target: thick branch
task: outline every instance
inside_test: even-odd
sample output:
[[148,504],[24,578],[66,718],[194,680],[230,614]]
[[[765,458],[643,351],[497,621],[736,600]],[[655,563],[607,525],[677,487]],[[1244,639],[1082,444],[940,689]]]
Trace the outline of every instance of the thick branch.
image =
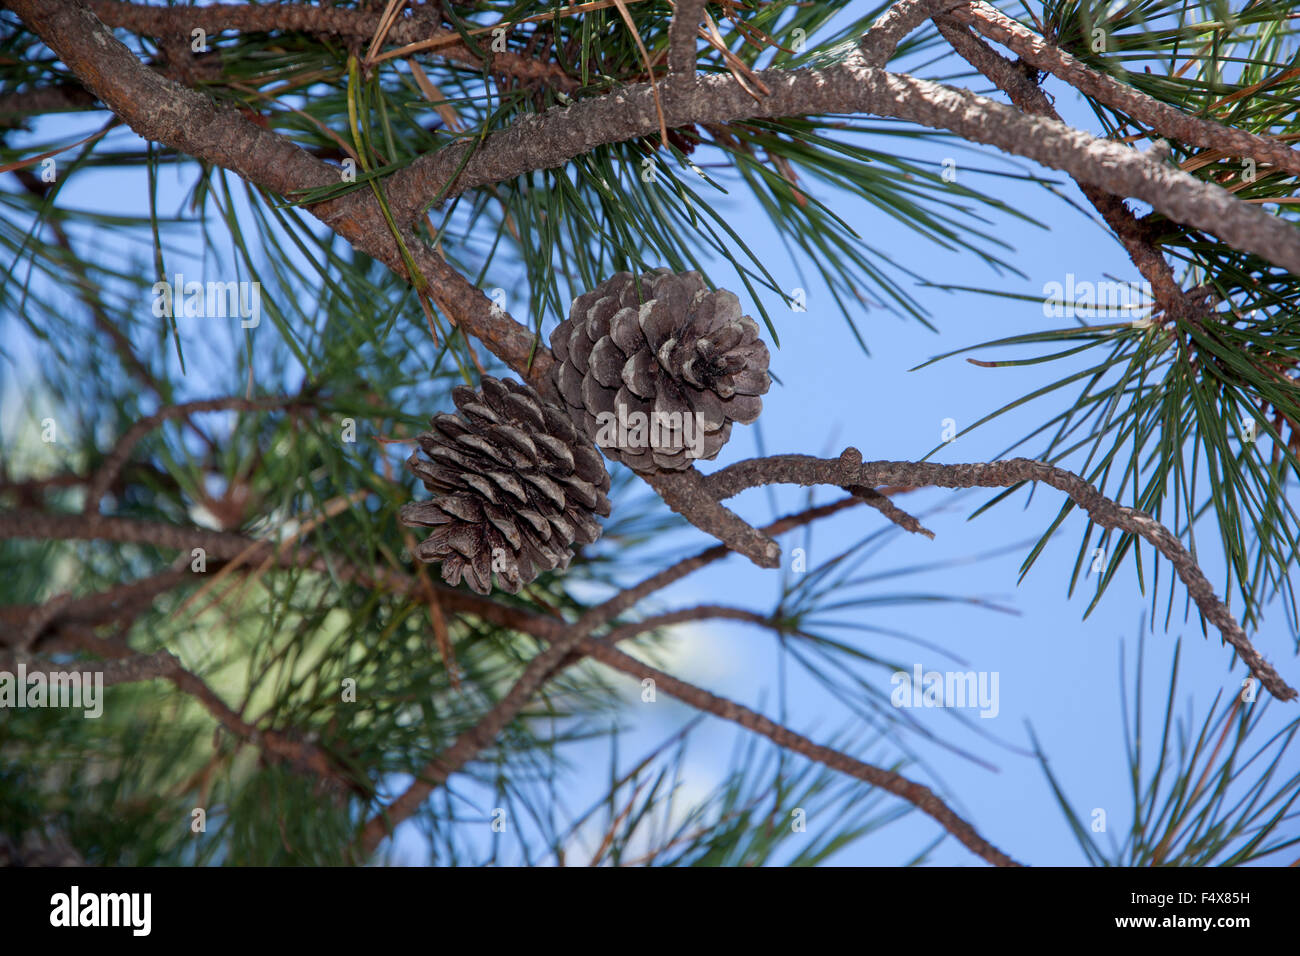
[[[1255,253],[1283,268],[1300,272],[1300,231],[1282,219],[1240,201],[1225,190],[1119,144],[1096,138],[1059,122],[1034,116],[953,87],[865,66],[859,55],[823,70],[766,71],[758,75],[772,92],[758,103],[729,76],[700,76],[686,89],[675,87],[661,98],[668,127],[766,117],[855,112],[887,116],[953,132],[972,142],[987,144],[1033,160],[1112,193],[1141,199],[1173,220],[1218,236],[1234,248]],[[389,198],[409,219],[442,191],[445,198],[471,188],[562,165],[600,145],[648,136],[660,127],[650,86],[638,83],[610,95],[524,117],[505,130],[487,136],[480,146],[453,145],[422,157],[390,178]]]
[[1171,562],[1203,616],[1216,626],[1261,683],[1279,700],[1293,700],[1298,694],[1254,648],[1244,630],[1217,596],[1190,553],[1172,532],[1147,514],[1112,501],[1079,476],[1046,463],[1022,458],[986,463],[948,465],[925,462],[862,462],[860,453],[850,447],[837,459],[821,459],[796,454],[742,461],[707,477],[708,487],[721,501],[754,486],[780,483],[845,485],[855,483],[871,486],[900,483],[953,488],[982,487],[1009,487],[1028,481],[1040,481],[1066,493],[1097,525],[1134,534],[1148,541]]

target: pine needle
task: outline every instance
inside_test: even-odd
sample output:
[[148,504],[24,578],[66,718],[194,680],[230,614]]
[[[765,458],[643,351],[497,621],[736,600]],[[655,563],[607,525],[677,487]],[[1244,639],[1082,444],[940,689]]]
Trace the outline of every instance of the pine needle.
[[662,143],[665,150],[670,150],[665,116],[663,111],[657,82],[655,78],[649,55],[638,30],[626,6],[626,0],[614,0],[617,9],[632,35],[639,50],[648,74],[658,116]]
[[406,0],[390,0],[379,22],[364,61],[363,65],[367,69],[376,62],[375,57],[384,40],[394,24],[401,10],[405,6]]

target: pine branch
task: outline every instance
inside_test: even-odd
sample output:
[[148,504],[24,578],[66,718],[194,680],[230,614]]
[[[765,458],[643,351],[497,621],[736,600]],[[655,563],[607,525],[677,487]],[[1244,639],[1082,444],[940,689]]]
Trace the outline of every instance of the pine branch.
[[[110,339],[124,367],[162,402],[166,401],[164,386],[137,354],[128,336],[108,315],[87,272],[86,263],[76,255],[69,236],[58,218],[51,216],[48,225],[57,245],[65,255],[70,269],[74,275],[78,297],[86,307],[96,328]],[[44,199],[50,190],[50,184],[42,182],[28,169],[20,167],[12,172],[30,195]],[[209,448],[216,447],[208,436],[190,422],[193,429]],[[87,94],[93,103],[95,98]]]
[[[668,125],[850,111],[868,112],[948,129],[972,141],[991,144],[1038,161],[1112,193],[1143,199],[1172,219],[1206,231],[1292,271],[1300,271],[1300,230],[1219,188],[1123,147],[950,87],[867,67],[859,54],[825,70],[767,71],[761,77],[771,93],[758,103],[730,77],[699,77],[661,97]],[[71,0],[42,5],[32,0],[14,0],[14,8],[106,103],[139,133],[232,170],[260,186],[285,195],[338,182],[331,168],[276,134],[159,77],[152,76],[85,8]],[[429,199],[564,163],[598,145],[652,134],[659,126],[659,115],[650,85],[640,83],[568,108],[522,118],[476,145],[452,145],[421,158],[388,179],[385,190],[392,208],[409,222]],[[501,359],[550,397],[549,354],[529,331],[498,308],[421,242],[407,242],[418,268],[432,281],[460,327],[481,339]],[[373,196],[359,190],[311,206],[311,212],[356,246],[405,276],[404,259]],[[445,189],[462,162],[454,188]]]
[[142,663],[136,662],[138,656],[121,640],[96,638],[93,634],[83,633],[81,641],[83,647],[105,657],[130,662],[123,665],[125,674],[139,668],[141,675],[131,680],[166,678],[184,693],[195,698],[228,732],[299,771],[313,774],[325,784],[341,789],[356,789],[355,783],[344,776],[322,749],[306,741],[298,740],[288,732],[260,728],[246,721],[241,714],[233,709],[202,679],[184,667],[180,660],[165,649],[154,654],[156,673]]
[[698,709],[715,715],[768,738],[782,747],[900,797],[937,821],[963,845],[991,864],[1004,867],[1021,865],[982,837],[972,825],[949,808],[931,789],[900,774],[871,765],[842,752],[815,742],[734,701],[714,694],[643,663],[602,642],[587,640],[580,646],[594,658],[639,680],[652,679],[658,689]]
[[692,78],[696,71],[696,53],[697,31],[708,4],[708,0],[674,0],[674,11],[669,31],[668,67],[671,86],[680,80]]
[[[662,614],[619,626],[598,639],[584,638],[573,644],[572,653],[556,661],[563,666],[587,656],[639,680],[654,679],[657,688],[691,706],[737,724],[811,760],[876,786],[909,802],[939,822],[949,832],[980,857],[997,866],[1020,865],[980,836],[972,825],[954,812],[930,789],[895,772],[871,765],[833,748],[820,745],[738,703],[716,695],[641,662],[616,649],[613,644],[655,628],[688,621],[719,617],[773,626],[771,619],[742,608],[707,605]],[[524,630],[552,644],[551,653],[559,642],[571,640],[571,632],[555,633],[554,619],[534,618]],[[444,782],[450,774],[445,757],[428,773]],[[393,821],[401,808],[397,800],[377,820]],[[367,828],[368,839],[382,838],[384,830]],[[365,844],[368,853],[373,853],[378,842]],[[473,598],[483,604],[493,603],[484,598]]]
[[[551,646],[533,658],[507,694],[473,727],[463,733],[426,766],[407,789],[366,823],[359,842],[364,855],[369,857],[392,829],[416,812],[428,795],[490,744],[503,728],[516,718],[537,690],[556,673],[569,656],[594,629],[608,622],[650,594],[731,553],[727,546],[719,545],[676,563],[584,612],[578,620],[554,637],[539,633]],[[765,534],[774,535],[860,503],[860,499],[851,498],[782,518],[762,529]]]
[[[16,0],[10,5],[88,87],[138,134],[232,171],[257,186],[285,197],[312,188],[332,187],[340,183],[340,172],[277,134],[254,123],[233,108],[219,106],[207,98],[156,74],[140,63],[79,0]],[[539,346],[533,333],[492,302],[409,230],[402,237],[424,279],[430,280],[457,326],[483,341],[499,358],[546,394],[555,394],[550,379],[550,352]],[[378,201],[370,190],[356,190],[336,199],[312,204],[310,211],[338,234],[397,273],[414,282]]]
[[[180,660],[165,649],[151,654],[137,654],[95,663],[93,672],[101,675],[104,686],[143,681],[161,678],[169,678],[181,668]],[[12,670],[20,661],[24,666],[27,674],[41,673],[47,675],[83,668],[82,663],[55,662],[20,654],[0,655],[0,670]]]
[[859,47],[864,61],[870,67],[883,69],[895,53],[900,42],[928,19],[937,17],[956,7],[968,5],[972,0],[900,0],[890,7],[877,19],[861,42]]
[[1207,149],[1220,150],[1232,156],[1255,159],[1258,163],[1272,165],[1293,173],[1300,173],[1300,152],[1269,138],[1189,115],[1092,69],[982,0],[976,0],[967,8],[953,9],[951,16],[1014,51],[1022,60],[1039,69],[1050,73],[1092,98],[1129,115],[1170,139]]
[[176,418],[188,418],[195,413],[226,410],[251,411],[278,408],[292,410],[300,405],[305,406],[309,404],[307,399],[300,395],[248,399],[236,396],[194,401],[160,408],[152,414],[138,420],[124,433],[112,451],[105,459],[89,484],[84,509],[87,514],[97,513],[102,499],[118,476],[134,448],[141,440],[165,421]]
[[[320,748],[287,732],[260,728],[248,722],[225,702],[205,681],[184,667],[180,659],[165,649],[149,654],[137,654],[121,640],[98,638],[88,626],[64,622],[62,629],[73,645],[106,659],[93,665],[96,671],[102,673],[104,686],[155,679],[167,679],[184,693],[194,698],[233,736],[256,747],[273,759],[284,762],[295,770],[315,776],[326,786],[341,791],[365,792],[361,787]],[[0,656],[0,662],[23,662],[28,671],[68,670],[82,665],[49,663],[22,653]]]
[[[1284,268],[1300,272],[1300,231],[1291,224],[1239,200],[1229,192],[1119,144],[1094,137],[1056,121],[1029,115],[961,89],[868,67],[858,54],[823,70],[770,70],[757,74],[771,91],[758,103],[730,76],[703,76],[663,93],[662,106],[668,127],[814,114],[858,112],[907,120],[1029,158],[1111,193],[1141,199],[1173,220],[1215,234],[1236,249],[1253,252]],[[658,110],[649,84],[634,84],[614,94],[527,116],[476,144],[452,145],[425,155],[391,177],[388,188],[389,199],[405,219],[413,219],[428,201],[449,199],[467,189],[512,178],[534,170],[558,167],[598,146],[646,136],[659,128]]]
[[35,644],[48,628],[69,624],[89,627],[101,625],[132,617],[156,598],[193,578],[186,559],[184,568],[172,569],[138,580],[117,585],[104,591],[65,601],[52,608],[49,600],[43,604],[0,607],[0,646],[8,645],[21,648]]
[[801,455],[784,455],[738,462],[707,477],[706,489],[722,501],[750,487],[781,483],[847,485],[913,484],[952,488],[1017,486],[1027,481],[1040,481],[1064,492],[1100,526],[1124,531],[1145,539],[1170,561],[1204,617],[1216,626],[1261,683],[1277,698],[1284,701],[1296,698],[1298,694],[1254,648],[1244,630],[1221,601],[1187,549],[1170,530],[1144,512],[1114,502],[1076,474],[1039,461],[1020,458],[984,463],[946,465],[927,462],[863,462],[857,449],[849,448],[837,459],[822,459]]
[[[1151,285],[1157,308],[1173,319],[1205,311],[1204,300],[1184,293],[1165,257],[1154,244],[1148,230],[1117,196],[1085,183],[1078,183],[1080,189],[1118,238],[1138,270]],[[935,21],[940,33],[960,55],[1005,93],[1017,107],[1028,113],[1062,121],[1060,116],[1039,86],[1011,61],[1003,57],[972,33],[968,27],[948,15],[938,15]]]
[[[194,29],[203,29],[208,35],[224,32],[260,33],[289,32],[338,37],[358,43],[372,40],[380,23],[382,10],[312,6],[300,3],[276,4],[216,4],[209,6],[183,6],[161,7],[121,0],[89,0],[88,7],[108,26],[155,37],[181,36],[188,38]],[[468,48],[458,32],[438,26],[433,11],[415,11],[397,18],[387,32],[386,42],[399,45],[423,43],[423,49],[481,72],[485,66],[496,75],[531,82],[539,82],[570,93],[581,85],[556,63],[537,60],[509,51],[494,52],[486,61]]]
[[643,476],[673,511],[680,514],[698,528],[724,542],[728,548],[747,557],[756,565],[763,568],[779,567],[780,550],[778,545],[769,537],[751,526],[706,493],[701,493],[703,478],[695,468],[689,468],[683,471],[654,473]]
[[81,514],[55,514],[27,509],[0,512],[0,539],[23,538],[42,540],[103,540],[147,545],[186,552],[201,547],[209,557],[233,558],[251,545],[258,550],[269,551],[277,547],[274,542],[254,540],[240,534],[174,524],[163,521]]
[[[544,168],[560,166],[598,145],[649,135],[661,126],[856,111],[904,119],[1026,156],[1074,176],[1150,280],[1167,312],[1205,307],[1176,286],[1169,265],[1118,196],[1142,197],[1171,219],[1221,236],[1229,243],[1300,273],[1300,235],[1292,225],[1213,186],[1112,142],[1095,139],[1062,124],[1035,83],[1013,79],[1015,67],[942,12],[962,5],[949,0],[901,0],[864,36],[860,52],[827,69],[753,73],[765,93],[759,98],[735,76],[696,76],[693,31],[708,3],[680,0],[669,35],[670,81],[658,113],[651,84],[630,85],[539,116],[526,116],[472,146],[457,144],[423,157],[381,185],[402,222],[396,238],[372,189],[359,189],[306,206],[331,229],[429,294],[467,336],[474,336],[551,399],[551,358],[531,329],[503,312],[418,237],[410,222],[440,190],[445,198]],[[874,489],[881,484],[1000,487],[1040,480],[1065,492],[1100,525],[1145,538],[1172,562],[1199,608],[1275,696],[1287,700],[1296,694],[1258,654],[1176,536],[1148,515],[1118,504],[1072,473],[1023,459],[971,465],[884,462],[864,463],[852,448],[836,462],[790,455],[742,463],[705,478],[697,473],[652,482],[668,505],[727,542],[644,580],[569,623],[438,586],[392,569],[349,566],[289,539],[282,544],[199,528],[100,516],[98,507],[145,433],[191,406],[167,406],[130,428],[89,482],[85,515],[55,515],[27,508],[0,514],[0,538],[105,539],[188,551],[200,546],[235,570],[252,556],[269,566],[310,568],[359,585],[381,588],[541,637],[551,646],[533,658],[504,699],[436,758],[409,789],[364,827],[361,844],[371,853],[392,826],[414,813],[431,791],[488,747],[559,670],[586,655],[632,673],[611,642],[654,625],[655,617],[593,635],[647,595],[735,549],[766,567],[776,565],[778,525],[753,529],[720,503],[743,488],[777,482],[838,485],[857,497],[803,513],[809,521],[865,500],[910,531],[928,532]],[[76,0],[12,0],[11,5],[97,97],[141,135],[233,172],[268,193],[293,198],[338,186],[338,171],[279,135],[165,77],[141,62]],[[922,786],[809,741],[741,706],[682,682],[673,684],[681,699],[915,803],[988,861],[1012,863]],[[96,642],[92,628],[133,616],[155,596],[193,577],[180,569],[84,598],[62,594],[40,605],[0,609],[1,644],[80,634]],[[310,32],[346,13],[349,27],[319,31],[361,42],[374,36],[380,12],[289,5],[168,8],[90,0],[107,17],[138,17],[140,32],[185,35],[193,13],[259,22]],[[1019,111],[950,87],[882,70],[902,39],[932,16],[954,47],[1010,94]],[[1221,128],[1139,95],[1129,106],[1223,143]],[[184,687],[245,740],[259,732],[191,675]],[[1061,69],[1112,97],[1127,98],[1132,91],[1078,63],[1059,58]],[[402,43],[408,30],[415,16],[392,23],[388,41]],[[1252,137],[1253,149],[1285,148],[1263,137]],[[301,752],[279,754],[301,766],[311,762]],[[335,772],[327,761],[310,769],[326,778]],[[993,19],[1019,43],[1021,32]],[[476,70],[483,64],[464,47]]]
[[[622,671],[655,678],[667,692],[687,703],[736,722],[818,762],[876,785],[910,802],[939,821],[965,845],[994,865],[1015,865],[922,785],[801,737],[761,715],[640,664],[612,648],[613,643],[668,624],[711,617],[727,617],[771,626],[767,617],[738,608],[704,606],[651,617],[614,628],[597,641],[588,634],[652,593],[729,553],[726,547],[714,547],[672,566],[587,612],[571,627],[562,620],[510,607],[465,591],[434,586],[438,598],[448,608],[538,637],[552,645],[533,660],[510,692],[478,726],[461,737],[428,766],[423,777],[367,825],[363,846],[371,854],[388,827],[411,815],[431,790],[486,746],[515,717],[539,687],[564,667],[587,655]],[[159,663],[156,674],[143,668],[138,679],[164,675],[199,700],[232,732],[328,779],[338,774],[328,760],[292,738],[254,727],[233,711],[196,676],[165,660],[166,651],[154,656]],[[64,627],[91,617],[100,623],[127,602],[151,597],[181,582],[188,574],[173,571],[87,598],[23,609],[46,625],[62,618]],[[190,535],[188,529],[98,517],[91,522],[70,515],[66,521],[23,522],[24,536],[106,537],[115,540],[149,539],[153,543],[174,542]],[[333,567],[339,578],[427,599],[427,585],[399,572]],[[782,518],[762,530],[775,535],[861,503],[861,498],[853,497]],[[233,534],[211,532],[212,557],[234,557],[261,543]],[[284,566],[313,567],[320,559],[308,549],[301,548],[282,557]],[[0,538],[11,536],[13,528],[0,514]]]

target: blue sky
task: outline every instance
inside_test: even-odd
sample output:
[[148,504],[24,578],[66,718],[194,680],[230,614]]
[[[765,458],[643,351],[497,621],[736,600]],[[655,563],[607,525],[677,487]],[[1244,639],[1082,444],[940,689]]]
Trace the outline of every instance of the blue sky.
[[[983,599],[1015,613],[957,603],[882,604],[847,613],[844,620],[867,627],[910,632],[930,647],[866,631],[837,632],[861,649],[911,667],[998,673],[1000,695],[998,716],[962,724],[942,710],[915,710],[909,715],[947,744],[979,757],[978,763],[913,733],[906,740],[919,764],[904,771],[934,786],[996,846],[1026,863],[1071,865],[1084,862],[1029,748],[1030,723],[1078,811],[1103,808],[1117,838],[1129,824],[1129,785],[1122,750],[1120,648],[1127,645],[1130,671],[1142,616],[1151,609],[1130,572],[1112,584],[1098,608],[1084,621],[1092,582],[1066,594],[1085,518],[1074,511],[1022,583],[1017,584],[1020,562],[1063,503],[1059,492],[1039,487],[1029,503],[1025,491],[973,520],[966,519],[990,492],[917,491],[897,500],[936,533],[935,541],[899,533],[863,567],[873,572],[931,564],[950,566],[880,581],[861,592],[883,595],[903,591]],[[758,430],[766,453],[793,452],[831,456],[852,444],[868,459],[919,460],[938,443],[945,418],[963,428],[1003,404],[1082,367],[1087,360],[1017,368],[980,368],[957,357],[909,372],[941,351],[1070,322],[1044,318],[1039,304],[909,285],[939,331],[879,308],[855,316],[872,354],[863,354],[815,271],[792,260],[756,203],[734,189],[726,202],[731,224],[788,289],[805,288],[807,312],[794,312],[774,294],[765,301],[782,339],[770,366],[782,382],[767,395],[759,427],[739,427],[712,469],[759,453]],[[1046,231],[1007,215],[996,220],[996,234],[1015,249],[1006,255],[1027,277],[999,276],[968,253],[942,250],[859,200],[818,189],[814,193],[880,248],[933,281],[1039,296],[1050,281],[1140,278],[1120,247],[1095,221],[1038,185],[968,173],[964,167],[999,165],[953,145],[907,140],[907,155],[935,163],[956,157],[959,181],[982,188],[1043,222]],[[741,624],[706,622],[679,629],[673,636],[670,671],[758,709],[818,741],[858,727],[857,719],[783,653],[771,634]],[[1183,637],[1179,706],[1201,718],[1216,694],[1233,694],[1245,673],[1213,631],[1205,638],[1195,617],[1183,622],[1181,586],[1168,632],[1163,627],[1163,577],[1159,622],[1147,642],[1148,726],[1158,727],[1175,640]],[[732,556],[661,593],[655,606],[669,609],[716,602],[769,610],[779,597],[782,577]],[[986,461],[1060,409],[1067,391],[956,439],[934,456],[940,462]],[[939,833],[931,819],[915,814],[841,851],[837,864],[893,864],[906,861]],[[654,704],[641,703],[630,680],[628,684],[623,762],[632,763],[694,714],[660,694]],[[880,513],[859,507],[819,524],[809,545],[796,533],[782,539],[788,569],[793,547],[805,547],[810,571],[886,523]],[[696,731],[688,766],[696,792],[718,781],[740,729],[710,718]],[[95,182],[69,183],[60,200],[68,205],[139,212],[147,194],[142,176],[107,190],[105,172]],[[572,807],[599,795],[606,779],[605,748],[594,744],[573,750]],[[755,524],[806,506],[806,491],[750,491],[730,503]],[[1297,679],[1293,642],[1277,607],[1252,639],[1294,684]],[[1065,118],[1095,132],[1090,114],[1067,89],[1048,81]],[[938,864],[983,865],[951,838],[930,856]],[[173,173],[163,174],[163,208],[176,208],[183,194]],[[1213,547],[1200,556],[1207,574],[1222,592],[1223,568]],[[706,547],[706,538],[691,529],[655,547]],[[858,755],[887,762],[899,752],[888,745],[864,745]],[[726,267],[712,277],[738,293],[750,314],[758,314]],[[195,362],[193,395],[219,394],[201,380],[209,359]],[[887,669],[861,672],[883,694],[891,690]],[[1264,729],[1283,725],[1291,709],[1274,706]],[[1063,195],[1084,203],[1076,188],[1049,171]],[[483,284],[513,286],[505,267]],[[808,835],[837,822],[812,815]],[[400,855],[414,857],[419,840],[408,834]],[[984,350],[978,358],[1024,356],[1009,350]],[[814,500],[830,501],[841,493],[823,488]],[[896,148],[905,141],[884,138],[872,145]]]

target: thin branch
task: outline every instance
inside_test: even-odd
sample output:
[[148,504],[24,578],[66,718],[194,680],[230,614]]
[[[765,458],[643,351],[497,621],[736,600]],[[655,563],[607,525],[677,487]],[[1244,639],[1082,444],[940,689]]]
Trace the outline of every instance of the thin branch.
[[[651,629],[689,620],[720,617],[773,626],[771,619],[748,609],[710,605],[660,614],[616,627],[598,639],[584,639],[571,649],[576,659],[588,655],[608,665],[642,678],[650,676],[670,695],[771,738],[780,745],[902,797],[935,818],[967,846],[994,865],[1008,865],[1013,862],[981,838],[972,827],[944,805],[928,788],[809,740],[740,705],[708,693],[644,665],[614,649],[613,644]],[[165,650],[102,665],[106,684],[165,677],[196,698],[232,733],[329,779],[339,773],[317,749],[273,731],[259,730],[230,708],[202,680],[182,668],[178,659]],[[567,639],[570,633],[562,620],[499,604],[486,598],[437,585],[434,590],[454,609],[555,643]],[[75,608],[63,606],[61,614],[83,616],[90,607],[115,607],[125,587],[135,592],[162,590],[178,581],[175,571],[82,600]],[[643,596],[726,554],[728,549],[715,547],[651,578],[633,591]],[[426,586],[404,574],[383,571],[341,575],[418,596]],[[781,519],[764,530],[775,534],[860,503],[852,497]],[[615,616],[631,599],[620,595],[589,621]],[[390,818],[400,809],[390,805],[386,816]],[[572,663],[556,655],[556,664]]]
[[295,405],[308,403],[302,396],[282,396],[251,399],[234,396],[194,401],[160,408],[152,414],[136,421],[121,437],[111,453],[106,457],[91,482],[87,491],[84,510],[88,515],[98,512],[101,500],[113,483],[135,447],[142,439],[165,421],[176,418],[186,418],[195,413],[230,410],[251,411],[285,407],[292,409]]
[[29,647],[45,627],[58,617],[73,599],[73,595],[65,592],[55,595],[42,604],[35,607],[17,629],[12,632],[11,643],[22,650]]
[[987,3],[976,1],[966,8],[954,9],[951,16],[1012,50],[1026,62],[1057,77],[1088,96],[1129,115],[1165,136],[1180,142],[1225,152],[1234,156],[1255,158],[1259,163],[1272,165],[1292,173],[1300,173],[1300,152],[1272,139],[1187,114],[1094,70]]
[[933,532],[921,524],[918,519],[895,505],[883,490],[859,485],[843,486],[845,490],[860,497],[865,503],[879,511],[892,522],[908,532],[920,534],[933,540],[935,536]]
[[953,811],[929,788],[897,773],[864,762],[842,752],[815,742],[734,701],[714,694],[649,666],[600,641],[587,640],[579,646],[598,661],[641,680],[649,678],[655,681],[656,688],[702,711],[707,712],[767,737],[779,746],[830,768],[854,777],[902,798],[933,818],[967,848],[995,866],[1017,866],[1021,865],[982,837],[972,825]]
[[[683,471],[653,473],[642,475],[672,510],[686,518],[694,526],[717,538],[732,550],[745,556],[760,568],[776,568],[780,562],[780,548],[768,535],[750,525],[727,508],[709,491],[706,480],[694,467]],[[872,488],[849,484],[843,488],[878,510],[890,520],[906,530],[933,538],[933,533],[921,525],[917,519],[896,506],[884,495]]]
[[[93,474],[84,475],[68,472],[63,472],[45,478],[14,481],[0,480],[0,493],[15,496],[17,508],[44,508],[44,496],[59,489],[76,488],[87,484],[94,478]],[[180,492],[180,486],[174,477],[148,462],[127,463],[112,488],[124,487],[127,483],[147,483],[172,492]]]
[[875,22],[861,41],[859,47],[866,65],[876,68],[883,68],[894,55],[900,42],[927,20],[942,14],[955,7],[967,5],[972,0],[899,0],[885,11]]
[[[326,786],[362,793],[368,792],[331,761],[326,752],[310,742],[299,740],[286,732],[260,728],[248,722],[234,710],[202,679],[185,668],[178,658],[164,649],[150,655],[137,654],[123,640],[99,638],[89,627],[68,623],[63,627],[76,647],[107,659],[94,665],[105,673],[105,684],[160,678],[169,680],[181,691],[193,697],[228,731],[240,740],[251,744],[274,758],[285,762],[296,770],[314,775]],[[78,664],[68,664],[62,669],[75,669]]]
[[0,656],[0,670],[9,670],[19,663],[23,664],[28,675],[35,673],[49,674],[88,669],[102,676],[103,686],[172,677],[181,667],[181,661],[167,650],[161,650],[151,654],[137,654],[87,665],[83,662],[54,662],[21,654],[9,654]]
[[597,640],[601,643],[612,645],[651,630],[689,622],[714,619],[736,620],[776,629],[779,623],[767,615],[744,608],[722,605],[705,604],[661,613],[612,628]]
[[[89,0],[88,7],[108,26],[157,37],[177,35],[189,38],[193,29],[202,28],[208,35],[232,30],[247,33],[277,31],[336,36],[355,41],[371,41],[380,22],[380,11],[290,4],[226,4],[162,7],[111,0]],[[418,13],[395,19],[384,40],[398,46],[420,41],[437,41],[436,55],[467,65],[477,72],[482,70],[485,62],[468,48],[458,33],[435,25],[434,15]],[[580,82],[566,74],[558,63],[535,60],[510,51],[495,52],[486,64],[492,73],[524,81],[541,82],[568,93],[578,88]]]
[[1066,493],[1098,525],[1136,535],[1146,540],[1169,560],[1204,617],[1216,626],[1253,673],[1278,700],[1293,700],[1298,694],[1255,649],[1243,629],[1217,595],[1189,552],[1172,532],[1145,512],[1113,502],[1085,480],[1071,472],[1040,461],[1018,458],[988,463],[954,464],[879,461],[863,463],[859,451],[850,447],[837,459],[822,459],[801,455],[785,455],[744,461],[715,472],[706,479],[707,488],[722,501],[750,487],[780,483],[874,486],[901,483],[952,488],[1016,486],[1027,481],[1040,481]]
[[23,91],[4,94],[0,99],[0,129],[9,128],[21,125],[28,116],[65,111],[80,111],[97,108],[98,100],[82,86],[72,83],[61,83],[51,86],[33,87]]
[[731,549],[745,556],[761,568],[774,568],[779,566],[780,550],[776,542],[741,519],[703,490],[703,477],[693,467],[683,471],[654,473],[642,475],[674,512],[680,514],[698,528],[722,541]]
[[[1168,262],[1152,240],[1149,228],[1117,196],[1085,183],[1079,183],[1080,190],[1102,217],[1124,247],[1139,272],[1151,284],[1157,307],[1170,317],[1182,317],[1194,313],[1203,301],[1184,292]],[[1060,116],[1038,84],[1033,81],[1013,62],[997,53],[963,24],[947,15],[940,15],[934,19],[941,34],[963,58],[1001,89],[1017,107],[1029,113],[1061,121]]]
[[693,77],[696,71],[696,52],[697,32],[709,0],[674,0],[674,10],[669,32],[668,66],[670,77],[670,85],[681,79]]
[[140,580],[117,585],[104,591],[66,601],[51,609],[49,600],[43,604],[0,607],[0,646],[30,646],[41,638],[46,629],[58,624],[101,625],[133,616],[157,597],[194,577],[187,564],[183,569],[170,569]]
[[0,539],[23,538],[42,540],[108,540],[124,543],[135,543],[188,552],[196,548],[203,548],[207,557],[233,558],[252,544],[260,550],[271,550],[277,547],[275,542],[254,540],[240,534],[150,520],[79,514],[55,514],[24,509],[0,513]]
[[[464,732],[427,764],[407,789],[367,822],[362,832],[360,844],[365,857],[371,855],[389,832],[415,812],[428,795],[490,744],[505,726],[515,719],[538,689],[556,672],[559,666],[591,632],[639,602],[642,598],[731,553],[725,544],[713,547],[663,570],[586,611],[560,634],[548,638],[550,646],[532,659],[510,690],[475,726]],[[859,503],[861,499],[851,498],[783,518],[761,530],[768,535],[776,534]]]

